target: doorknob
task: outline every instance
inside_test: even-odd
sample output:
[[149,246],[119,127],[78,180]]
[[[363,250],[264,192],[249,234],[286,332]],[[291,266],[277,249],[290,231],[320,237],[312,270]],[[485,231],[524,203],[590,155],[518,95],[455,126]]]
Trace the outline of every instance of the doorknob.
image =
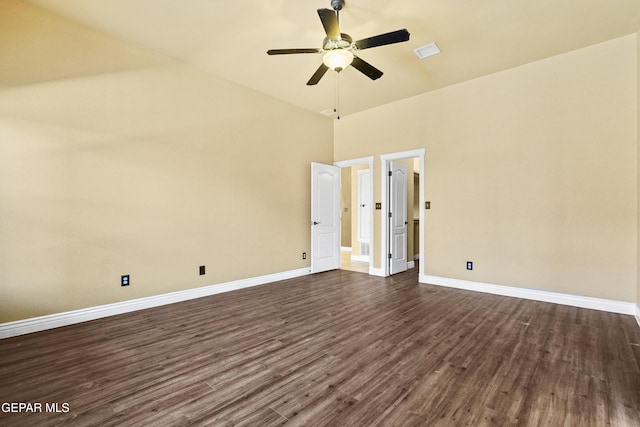
[[313,221],[312,225],[316,225],[320,224],[320,222]]

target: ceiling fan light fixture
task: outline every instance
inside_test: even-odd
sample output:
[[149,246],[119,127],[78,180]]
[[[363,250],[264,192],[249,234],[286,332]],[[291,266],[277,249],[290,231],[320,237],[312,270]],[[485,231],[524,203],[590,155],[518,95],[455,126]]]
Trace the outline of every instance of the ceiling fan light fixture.
[[353,61],[354,55],[350,51],[342,49],[335,49],[327,52],[323,57],[323,63],[330,69],[339,72],[346,68]]

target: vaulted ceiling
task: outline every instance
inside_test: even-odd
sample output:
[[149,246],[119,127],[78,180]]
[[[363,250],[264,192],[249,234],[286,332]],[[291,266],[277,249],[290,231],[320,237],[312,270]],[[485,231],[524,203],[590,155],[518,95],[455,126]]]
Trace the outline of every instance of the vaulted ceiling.
[[[274,48],[312,48],[321,46],[325,34],[315,9],[331,7],[330,0],[273,0],[256,2],[209,0],[31,0],[27,3],[17,0],[0,0],[0,89],[55,79],[178,62],[229,80],[314,112],[321,112],[334,107],[338,92],[341,114],[346,115],[635,32],[640,31],[640,1],[636,0],[348,0],[340,15],[340,28],[355,40],[402,28],[408,29],[412,38],[407,42],[361,51],[358,55],[385,73],[379,80],[372,81],[351,67],[344,70],[337,79],[334,72],[327,73],[317,86],[306,86],[307,81],[323,59],[315,54],[268,56],[265,51]],[[437,43],[443,53],[420,60],[412,50],[432,42]],[[63,50],[56,45],[62,41],[66,44]]]

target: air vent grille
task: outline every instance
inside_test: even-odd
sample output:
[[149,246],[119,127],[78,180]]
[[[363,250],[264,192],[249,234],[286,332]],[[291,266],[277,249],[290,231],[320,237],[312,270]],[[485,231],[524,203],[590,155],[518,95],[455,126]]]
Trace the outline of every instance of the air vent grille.
[[413,50],[415,51],[414,52],[418,57],[418,58],[422,59],[441,53],[440,49],[438,47],[435,43],[431,43]]
[[360,242],[360,252],[361,256],[370,256],[370,246],[368,242]]

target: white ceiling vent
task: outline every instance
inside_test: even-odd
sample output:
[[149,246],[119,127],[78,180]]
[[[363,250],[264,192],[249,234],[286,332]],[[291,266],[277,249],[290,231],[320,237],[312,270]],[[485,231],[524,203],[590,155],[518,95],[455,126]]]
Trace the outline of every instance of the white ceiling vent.
[[441,53],[440,49],[438,47],[435,43],[431,43],[413,50],[415,51],[413,52],[419,57],[417,58],[422,59]]

